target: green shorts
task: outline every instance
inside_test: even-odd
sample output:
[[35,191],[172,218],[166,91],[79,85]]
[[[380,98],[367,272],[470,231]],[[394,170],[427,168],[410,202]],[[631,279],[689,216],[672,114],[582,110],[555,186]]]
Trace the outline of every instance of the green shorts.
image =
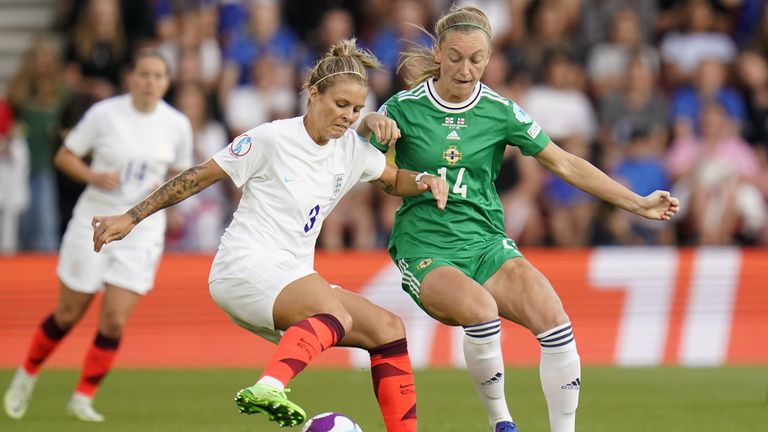
[[461,271],[466,275],[480,284],[484,284],[507,260],[523,256],[518,249],[514,241],[508,238],[499,237],[487,243],[479,252],[478,256],[463,258],[451,258],[425,257],[405,258],[397,259],[396,263],[402,274],[402,287],[423,310],[420,298],[420,286],[423,280],[430,271],[442,266],[448,266],[453,267]]

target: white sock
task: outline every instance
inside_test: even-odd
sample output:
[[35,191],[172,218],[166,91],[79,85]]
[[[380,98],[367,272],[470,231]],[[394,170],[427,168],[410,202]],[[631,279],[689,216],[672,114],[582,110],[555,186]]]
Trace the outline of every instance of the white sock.
[[575,416],[578,402],[581,380],[580,360],[573,335],[570,322],[536,335],[541,347],[540,376],[542,387],[548,406],[551,432],[575,432]]
[[504,367],[500,339],[500,322],[498,318],[490,322],[474,325],[464,326],[463,350],[467,366],[476,388],[485,407],[491,427],[501,421],[512,421],[505,399],[504,386]]
[[285,385],[282,382],[275,378],[268,376],[262,376],[257,382],[257,384],[262,384],[270,386],[282,391],[285,389]]

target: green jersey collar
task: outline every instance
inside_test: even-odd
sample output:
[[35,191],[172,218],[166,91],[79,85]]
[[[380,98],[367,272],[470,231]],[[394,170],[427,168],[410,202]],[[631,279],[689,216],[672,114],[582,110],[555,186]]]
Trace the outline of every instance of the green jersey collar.
[[426,88],[426,92],[429,99],[436,108],[447,113],[458,113],[466,111],[475,106],[479,101],[483,84],[478,81],[470,97],[464,101],[456,103],[446,101],[439,96],[434,86],[434,78],[429,79],[423,84]]

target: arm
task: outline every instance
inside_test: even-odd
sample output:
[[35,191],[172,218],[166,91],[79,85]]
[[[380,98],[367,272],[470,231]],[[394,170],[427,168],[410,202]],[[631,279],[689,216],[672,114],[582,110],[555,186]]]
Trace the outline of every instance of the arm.
[[401,133],[395,121],[380,113],[373,112],[367,114],[362,120],[356,130],[359,135],[367,139],[373,131],[377,141],[390,147],[394,145],[401,136]]
[[168,181],[139,203],[122,215],[105,217],[95,216],[91,222],[94,229],[94,251],[99,252],[104,245],[110,242],[124,238],[132,229],[138,223],[155,212],[173,205],[206,188],[212,184],[226,178],[227,175],[212,158],[211,159],[204,163],[188,169]]
[[669,220],[679,209],[679,199],[672,197],[668,191],[657,191],[645,197],[641,197],[612,179],[587,161],[565,151],[550,141],[546,147],[535,156],[538,162],[564,180],[582,190],[621,208],[649,219]]
[[380,178],[371,182],[387,193],[394,196],[415,196],[420,194],[427,190],[431,190],[434,197],[437,202],[438,209],[445,209],[448,196],[448,186],[445,180],[440,177],[397,168],[387,164]]
[[99,173],[95,172],[79,157],[66,147],[62,145],[57,152],[54,158],[54,163],[56,167],[73,180],[84,183],[92,184],[100,188],[110,191],[116,188],[120,183],[120,177],[118,172],[103,172]]

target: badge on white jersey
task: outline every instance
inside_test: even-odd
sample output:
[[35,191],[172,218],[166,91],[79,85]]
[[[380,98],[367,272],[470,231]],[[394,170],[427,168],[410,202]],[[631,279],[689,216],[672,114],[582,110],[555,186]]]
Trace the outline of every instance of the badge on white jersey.
[[229,147],[229,150],[232,156],[237,157],[242,157],[246,155],[250,150],[252,146],[252,138],[247,135],[242,135],[233,140]]

